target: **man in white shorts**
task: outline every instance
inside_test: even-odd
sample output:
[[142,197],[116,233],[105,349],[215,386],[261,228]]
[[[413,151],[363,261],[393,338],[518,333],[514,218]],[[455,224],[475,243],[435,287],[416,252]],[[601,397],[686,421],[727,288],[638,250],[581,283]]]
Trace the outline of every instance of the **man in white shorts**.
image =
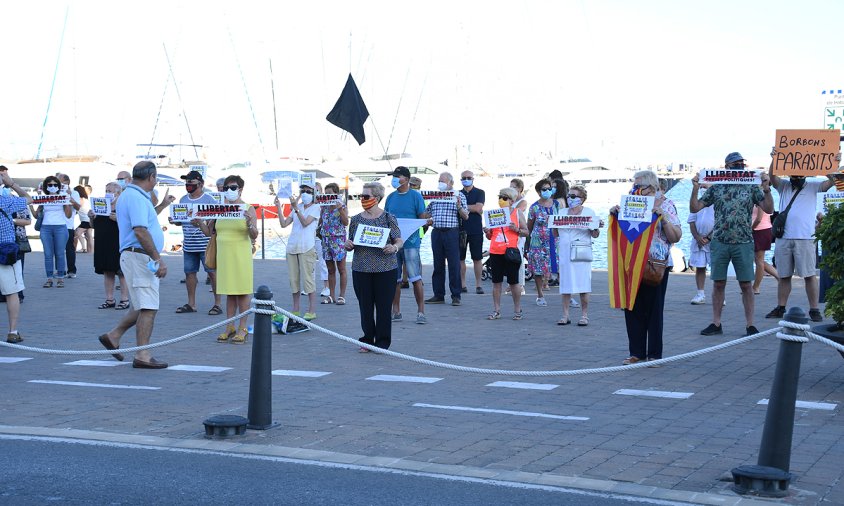
[[[23,339],[17,329],[17,325],[20,309],[20,299],[16,294],[24,290],[23,275],[19,256],[12,265],[0,265],[0,293],[6,296],[7,313],[9,321],[9,330],[6,341],[13,344],[20,343]],[[16,243],[15,225],[12,217],[13,213],[23,211],[32,201],[29,195],[11,179],[5,166],[0,165],[0,181],[4,187],[15,191],[19,196],[4,195],[0,192],[0,243]]]
[[689,228],[693,237],[690,248],[689,266],[695,269],[695,278],[697,289],[697,293],[691,300],[691,304],[696,305],[701,305],[706,303],[705,288],[707,266],[710,264],[710,244],[714,227],[714,206],[709,206],[696,213],[690,213],[688,219]]

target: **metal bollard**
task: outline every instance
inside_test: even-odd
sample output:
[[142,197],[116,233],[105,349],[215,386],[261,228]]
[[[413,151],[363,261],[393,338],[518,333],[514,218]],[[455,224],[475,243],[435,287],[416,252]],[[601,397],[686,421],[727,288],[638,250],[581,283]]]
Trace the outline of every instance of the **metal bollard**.
[[[248,409],[248,420],[247,429],[265,430],[272,427],[272,385],[271,358],[272,316],[268,314],[255,313],[252,352]],[[267,286],[261,285],[255,294],[255,298],[261,300],[272,300],[273,294]],[[270,306],[257,305],[257,309],[265,309]]]
[[[741,494],[751,494],[769,497],[781,497],[787,495],[791,474],[789,473],[796,400],[802,353],[802,342],[791,341],[782,339],[780,343],[779,354],[767,410],[758,459],[756,466],[741,466],[732,470],[735,491]],[[805,324],[809,321],[807,316],[800,308],[792,307],[783,319],[792,323]],[[802,331],[784,327],[784,334],[806,337]]]

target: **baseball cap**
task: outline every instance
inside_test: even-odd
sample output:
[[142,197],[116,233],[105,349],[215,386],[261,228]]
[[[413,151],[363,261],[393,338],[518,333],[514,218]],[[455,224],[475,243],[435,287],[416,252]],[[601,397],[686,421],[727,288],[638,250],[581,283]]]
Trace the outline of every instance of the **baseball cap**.
[[397,176],[402,176],[407,178],[411,178],[410,172],[408,168],[404,166],[400,166],[395,168],[393,172],[388,175]]
[[202,175],[199,171],[193,170],[186,175],[181,176],[181,179],[186,180],[193,180],[191,179],[199,180],[203,182],[204,182],[204,179]]
[[726,158],[725,159],[725,164],[729,164],[745,160],[745,158],[738,152],[733,152],[729,154],[728,154]]

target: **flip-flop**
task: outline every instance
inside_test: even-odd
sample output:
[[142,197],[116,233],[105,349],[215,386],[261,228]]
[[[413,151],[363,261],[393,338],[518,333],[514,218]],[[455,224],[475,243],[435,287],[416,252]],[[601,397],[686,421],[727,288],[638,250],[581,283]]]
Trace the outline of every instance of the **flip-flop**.
[[567,318],[563,318],[559,320],[558,319],[557,325],[569,325],[571,322],[571,320]]
[[[98,339],[101,344],[108,350],[116,350],[120,347],[113,345],[109,339],[107,334],[102,334]],[[123,354],[119,353],[115,353],[111,355],[117,360],[121,361],[125,360]]]
[[578,322],[577,325],[580,326],[588,326],[589,322],[589,321],[588,317],[583,316]]
[[342,297],[338,297],[335,302],[336,305],[345,305],[346,303],[346,302],[345,298],[341,296]]
[[180,314],[185,313],[193,313],[197,311],[189,305],[187,304],[186,304],[176,309],[176,313]]
[[324,297],[320,304],[333,304],[334,302],[334,300],[329,296],[324,296]]
[[208,315],[218,315],[222,314],[222,310],[219,305],[215,305],[208,311]]

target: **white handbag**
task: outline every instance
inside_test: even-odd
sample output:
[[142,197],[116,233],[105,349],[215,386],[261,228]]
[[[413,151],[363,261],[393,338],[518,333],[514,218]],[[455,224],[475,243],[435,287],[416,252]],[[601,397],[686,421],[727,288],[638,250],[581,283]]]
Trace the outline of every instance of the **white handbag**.
[[593,262],[593,255],[591,241],[589,242],[578,239],[572,242],[570,246],[570,260],[573,262]]

